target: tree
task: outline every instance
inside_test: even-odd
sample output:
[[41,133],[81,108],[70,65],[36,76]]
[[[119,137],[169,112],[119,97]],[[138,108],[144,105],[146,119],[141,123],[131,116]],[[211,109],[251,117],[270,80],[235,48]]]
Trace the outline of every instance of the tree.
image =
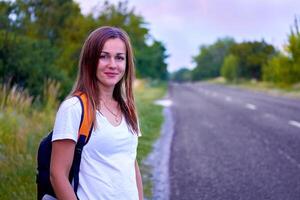
[[300,38],[299,25],[299,21],[295,16],[294,23],[294,27],[291,27],[291,32],[289,36],[288,37],[288,43],[286,48],[288,53],[290,54],[292,61],[296,63],[300,63]]
[[182,68],[176,71],[171,74],[171,80],[179,82],[191,81],[191,70],[190,70],[187,68]]
[[286,46],[286,54],[279,53],[274,57],[267,62],[263,67],[263,80],[276,83],[280,85],[288,85],[296,83],[300,81],[300,40],[299,25],[299,21],[295,17],[294,25],[291,29],[291,32],[288,37],[288,43]]
[[77,73],[80,54],[81,49],[83,45],[84,41],[90,32],[97,26],[95,21],[91,15],[85,17],[79,13],[78,14],[74,14],[74,16],[70,18],[66,21],[66,27],[59,31],[61,35],[57,45],[59,50],[59,56],[55,62],[57,66],[67,74],[71,79],[75,79]]
[[57,55],[55,50],[47,40],[37,40],[26,37],[13,34],[9,34],[7,37],[0,31],[0,41],[1,45],[0,52],[0,79],[2,83],[9,83],[13,85],[16,84],[20,87],[27,88],[32,96],[36,96],[41,95],[43,91],[43,82],[48,79],[53,79],[57,80],[64,81],[66,77],[64,75],[54,64],[54,61]]
[[262,66],[267,63],[267,62],[270,58],[276,54],[275,48],[271,45],[268,44],[264,41],[259,42],[255,41],[253,42],[244,42],[233,45],[231,49],[230,48],[230,53],[235,56],[239,59],[239,64],[238,66],[240,74],[240,77],[248,79],[255,78],[253,79],[261,80],[262,74]]
[[80,9],[78,5],[71,0],[25,0],[27,1],[20,0],[16,0],[14,12],[17,18],[20,22],[20,27],[19,25],[20,32],[32,38],[39,39],[45,39],[49,40],[51,44],[56,44],[61,37],[61,32],[66,26],[66,21],[71,17],[75,17],[73,16],[80,13]]
[[214,44],[207,46],[204,45],[200,47],[200,51],[198,55],[194,57],[193,56],[193,61],[196,65],[192,73],[192,79],[195,80],[199,80],[209,78],[216,77],[220,75],[220,70],[222,66],[224,59],[229,52],[230,47],[235,43],[233,39],[231,38],[224,38],[222,39],[218,39]]
[[166,53],[166,49],[162,43],[158,41],[154,41],[152,45],[146,46],[145,48],[137,50],[136,53],[136,57],[137,75],[140,77],[148,77],[153,79],[166,80],[168,75],[167,70],[167,63],[166,65],[165,60],[168,56]]
[[0,2],[0,30],[6,30],[10,27],[11,23],[11,21],[9,17],[10,14],[13,8],[10,2]]
[[48,78],[54,79],[60,82],[62,93],[61,98],[67,95],[71,88],[76,76],[81,49],[85,39],[91,31],[101,26],[106,25],[121,27],[127,32],[132,40],[136,56],[137,74],[141,77],[147,77],[157,79],[167,79],[166,50],[163,43],[152,38],[142,16],[135,14],[134,9],[129,8],[127,2],[120,2],[116,5],[105,2],[101,11],[95,16],[93,15],[83,16],[80,12],[79,6],[71,0],[18,0],[11,2],[0,2],[0,28],[1,26],[0,35],[0,81],[5,82],[10,81],[11,84],[17,84],[23,87],[30,87],[29,90],[33,95],[42,95],[43,82]]

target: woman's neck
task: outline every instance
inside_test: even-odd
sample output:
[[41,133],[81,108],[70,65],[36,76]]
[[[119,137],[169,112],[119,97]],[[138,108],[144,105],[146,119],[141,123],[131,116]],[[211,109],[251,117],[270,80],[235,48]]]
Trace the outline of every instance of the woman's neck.
[[113,94],[114,88],[111,88],[100,86],[100,99],[105,101],[108,102],[112,101],[113,99]]

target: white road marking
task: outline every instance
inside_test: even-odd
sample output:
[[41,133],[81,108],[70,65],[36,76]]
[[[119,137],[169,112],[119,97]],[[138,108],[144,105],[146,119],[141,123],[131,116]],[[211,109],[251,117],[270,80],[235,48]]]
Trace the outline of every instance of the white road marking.
[[296,160],[283,151],[284,150],[278,149],[278,153],[280,154],[292,163],[294,164],[299,168],[300,168],[300,164],[296,161],[298,160]]
[[256,110],[257,109],[255,105],[251,104],[246,104],[246,108],[250,109],[251,110]]
[[159,99],[161,100],[157,100],[154,102],[156,105],[160,105],[166,107],[170,107],[173,103],[171,100],[167,99]]
[[225,100],[229,102],[233,101],[231,100],[233,99],[229,96],[226,96]]
[[289,123],[290,125],[300,128],[300,122],[294,121],[295,120],[290,120]]

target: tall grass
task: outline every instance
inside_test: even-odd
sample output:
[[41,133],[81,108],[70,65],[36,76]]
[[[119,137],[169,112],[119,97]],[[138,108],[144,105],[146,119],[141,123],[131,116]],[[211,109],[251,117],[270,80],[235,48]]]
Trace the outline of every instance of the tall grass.
[[58,104],[57,97],[59,85],[51,81],[47,81],[44,91],[46,95],[44,105],[39,109],[33,107],[33,98],[29,96],[27,90],[18,89],[17,86],[10,88],[6,85],[0,86],[0,100],[1,104],[0,111],[0,200],[22,199],[27,200],[36,198],[35,178],[36,168],[36,156],[37,146],[42,136],[46,134],[51,129],[53,122],[56,108]]

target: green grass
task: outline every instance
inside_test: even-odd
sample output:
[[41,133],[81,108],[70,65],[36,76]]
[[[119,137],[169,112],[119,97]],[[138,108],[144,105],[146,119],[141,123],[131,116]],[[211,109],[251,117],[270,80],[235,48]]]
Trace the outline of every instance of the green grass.
[[32,98],[28,95],[26,91],[19,90],[15,87],[8,89],[8,86],[0,86],[0,100],[1,104],[0,111],[0,193],[0,199],[3,200],[19,199],[28,200],[36,199],[36,187],[35,183],[36,163],[36,156],[37,146],[42,136],[46,134],[51,129],[58,103],[56,99],[59,85],[49,82],[45,90],[47,93],[48,100],[43,107],[32,109],[33,105]]
[[[36,105],[26,91],[0,85],[0,200],[10,200],[14,199],[21,200],[29,200],[36,199],[36,185],[35,181],[36,167],[36,155],[39,142],[52,128],[54,123],[55,114],[59,105],[58,98],[59,84],[48,82],[45,88],[45,94],[47,101],[42,105]],[[139,141],[138,156],[138,160],[141,166],[141,170],[145,170],[148,166],[142,166],[141,161],[151,152],[152,144],[159,135],[162,121],[162,108],[153,104],[154,100],[163,96],[166,89],[165,85],[158,84],[152,85],[144,81],[138,81],[135,94],[140,118],[141,128],[143,135]],[[145,195],[151,195],[151,183],[146,177],[145,182]]]
[[141,127],[142,137],[139,138],[138,154],[137,158],[143,178],[144,194],[146,198],[151,198],[152,194],[152,183],[150,179],[151,177],[151,168],[142,163],[141,161],[146,158],[151,151],[152,150],[152,146],[155,141],[159,136],[162,122],[163,122],[162,107],[154,104],[153,102],[158,99],[164,96],[167,88],[165,83],[151,83],[143,81],[144,82],[138,82],[138,86],[136,86],[135,90],[135,94]]

